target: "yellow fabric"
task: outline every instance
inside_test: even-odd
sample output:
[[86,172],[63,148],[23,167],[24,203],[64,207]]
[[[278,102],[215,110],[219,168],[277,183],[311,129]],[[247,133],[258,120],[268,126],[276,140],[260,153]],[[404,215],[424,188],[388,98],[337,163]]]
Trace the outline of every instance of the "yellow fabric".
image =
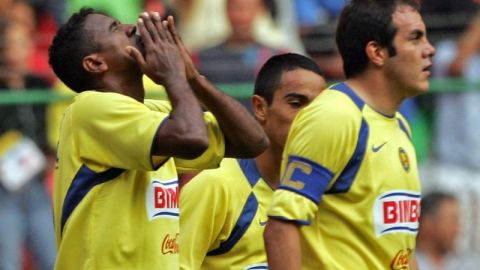
[[[292,126],[286,145],[282,167],[282,184],[274,194],[268,215],[274,218],[298,222],[301,226],[302,269],[408,269],[408,262],[415,247],[415,238],[418,227],[420,189],[414,148],[407,133],[401,128],[399,120],[407,126],[407,122],[398,114],[394,117],[387,117],[376,112],[366,104],[359,109],[348,95],[336,90],[326,90],[315,99],[312,103],[299,113]],[[359,171],[354,175],[352,185],[346,190],[335,193],[334,189],[339,187],[339,176],[346,166],[356,149],[362,124],[364,119],[367,131],[365,154],[360,156]]]
[[[263,239],[264,226],[267,219],[266,210],[274,191],[260,176],[253,160],[243,160],[249,163],[248,168],[241,168],[237,159],[224,159],[218,169],[208,170],[203,171],[182,188],[180,195],[181,214],[180,219],[181,236],[180,240],[181,264],[181,269],[227,270],[232,269],[266,269],[266,257]],[[248,227],[240,239],[232,244],[230,250],[218,255],[210,255],[206,253],[216,250],[232,236],[236,226],[248,222]],[[255,181],[253,187],[245,174],[252,175]],[[241,215],[244,208],[254,211],[254,213]],[[247,200],[252,193],[255,198],[247,204]]]
[[[60,124],[63,114],[67,107],[71,104],[72,100],[67,100],[65,101],[61,101],[50,103],[47,107],[46,117],[47,133],[47,137],[48,143],[51,149],[56,149],[59,136],[59,132]],[[164,87],[161,85],[155,84],[151,79],[144,75],[143,79],[144,87],[147,97],[154,95],[156,99],[167,100],[167,98]],[[67,96],[73,96],[77,94],[60,81],[59,80],[52,86],[52,91]]]
[[[61,124],[60,139],[58,145],[54,192],[54,216],[58,253],[55,269],[179,269],[178,241],[179,235],[178,184],[175,162],[172,158],[151,156],[151,146],[161,124],[169,115],[170,105],[163,101],[146,100],[144,104],[122,94],[87,91],[76,96],[73,103],[66,110]],[[205,166],[198,169],[217,167],[223,157],[224,141],[216,121],[209,121],[213,124],[208,126],[210,138],[210,146],[202,158],[208,158],[208,162],[194,162]]]

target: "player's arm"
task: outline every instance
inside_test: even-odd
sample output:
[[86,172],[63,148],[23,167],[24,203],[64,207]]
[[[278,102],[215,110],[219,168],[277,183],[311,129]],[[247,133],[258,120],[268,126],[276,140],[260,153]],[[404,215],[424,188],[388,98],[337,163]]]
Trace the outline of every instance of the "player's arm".
[[202,154],[208,147],[208,137],[203,119],[203,115],[200,104],[198,102],[185,77],[185,69],[181,55],[170,33],[163,28],[160,17],[157,13],[142,13],[139,18],[138,29],[145,47],[145,56],[136,48],[132,46],[127,47],[127,51],[134,57],[139,64],[142,72],[152,79],[155,83],[164,85],[172,105],[172,110],[168,119],[163,122],[152,145],[152,154],[162,156],[170,156],[186,158],[195,158]]
[[261,127],[244,106],[234,99],[221,91],[208,81],[205,77],[200,75],[193,63],[189,54],[175,28],[173,17],[169,16],[167,21],[163,21],[165,25],[174,38],[183,58],[185,64],[187,80],[198,98],[215,116],[225,136],[226,145],[225,156],[230,157],[249,158],[254,157],[262,153],[268,146],[268,138]]
[[264,238],[267,255],[269,269],[274,270],[286,269],[293,270],[301,269],[301,252],[299,236],[299,229],[298,225],[292,222],[283,221],[272,218],[269,218],[264,234]]

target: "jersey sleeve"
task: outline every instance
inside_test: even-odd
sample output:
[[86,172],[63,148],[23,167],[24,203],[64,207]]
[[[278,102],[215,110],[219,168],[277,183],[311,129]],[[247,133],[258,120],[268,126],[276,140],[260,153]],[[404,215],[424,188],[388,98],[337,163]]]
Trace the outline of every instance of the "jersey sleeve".
[[200,269],[203,262],[207,254],[212,248],[226,221],[229,201],[226,191],[221,183],[222,179],[217,179],[222,176],[215,174],[206,174],[208,171],[203,171],[182,188],[180,195],[180,204],[181,208],[180,217],[180,229],[181,233],[180,242],[180,269]]
[[168,113],[153,111],[143,104],[129,97],[114,93],[91,93],[78,100],[72,112],[74,132],[78,147],[77,151],[82,159],[91,164],[96,163],[122,169],[155,170],[167,157],[153,159],[152,152],[152,145],[162,122],[168,118]]
[[191,171],[196,171],[206,169],[217,168],[219,165],[225,154],[225,139],[220,127],[217,121],[214,116],[209,111],[204,114],[204,119],[206,124],[209,140],[209,146],[207,150],[199,157],[195,159],[187,160],[188,159],[175,158],[175,162],[177,169],[178,173],[183,173]]
[[268,213],[269,217],[292,221],[305,225],[310,224],[315,215],[322,196],[327,192],[343,184],[338,180],[341,173],[345,168],[354,153],[362,120],[360,112],[356,107],[351,107],[329,101],[328,97],[324,100],[316,101],[300,112],[292,125],[287,141],[283,156],[281,184],[275,192]]

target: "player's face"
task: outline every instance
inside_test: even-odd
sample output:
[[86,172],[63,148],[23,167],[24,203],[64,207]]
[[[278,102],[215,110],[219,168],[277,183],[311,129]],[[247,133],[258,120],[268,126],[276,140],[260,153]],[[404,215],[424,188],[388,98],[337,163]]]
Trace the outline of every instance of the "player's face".
[[320,92],[326,88],[326,83],[323,77],[311,71],[303,69],[297,69],[285,72],[282,76],[282,84],[274,93],[272,103],[267,107],[264,128],[270,140],[272,147],[276,147],[282,151],[288,135],[288,132],[294,118],[299,111],[301,109],[310,103]]
[[132,57],[126,52],[125,48],[128,46],[133,46],[141,49],[141,42],[138,36],[135,34],[136,30],[136,26],[128,24],[123,24],[111,17],[99,14],[90,14],[86,20],[85,27],[88,32],[92,34],[95,41],[100,45],[100,49],[99,53],[103,56],[109,67],[109,69],[123,69],[128,71],[132,66],[136,66],[136,63]]
[[431,74],[430,70],[432,63],[432,58],[435,52],[435,48],[430,43],[427,38],[425,25],[419,13],[411,7],[403,5],[398,7],[392,16],[393,24],[397,27],[397,31],[393,41],[393,45],[396,50],[396,55],[393,56],[386,60],[386,71],[390,81],[402,89],[403,98],[420,94],[428,90],[429,86],[429,78]]

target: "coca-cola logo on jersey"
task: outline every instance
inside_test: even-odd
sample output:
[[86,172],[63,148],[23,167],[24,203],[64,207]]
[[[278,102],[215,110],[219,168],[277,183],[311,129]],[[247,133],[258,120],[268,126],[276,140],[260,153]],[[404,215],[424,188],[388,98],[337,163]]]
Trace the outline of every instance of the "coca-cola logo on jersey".
[[162,245],[162,254],[174,254],[179,253],[179,246],[178,242],[179,238],[179,233],[178,233],[173,236],[172,236],[169,234],[167,234],[163,240]]
[[390,264],[390,270],[404,270],[409,269],[409,266],[412,255],[412,249],[402,249],[397,252],[395,256],[392,260]]

